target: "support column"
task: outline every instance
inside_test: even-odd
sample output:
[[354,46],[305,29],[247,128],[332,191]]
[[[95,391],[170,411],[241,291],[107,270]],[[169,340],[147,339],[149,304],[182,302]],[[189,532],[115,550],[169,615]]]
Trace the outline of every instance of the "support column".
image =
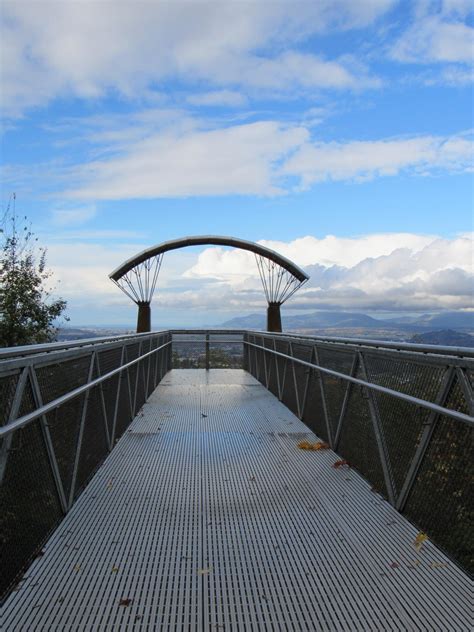
[[151,310],[149,302],[138,302],[137,333],[143,333],[151,331]]
[[280,308],[280,303],[275,302],[268,304],[267,313],[267,331],[272,332],[282,332],[282,328]]

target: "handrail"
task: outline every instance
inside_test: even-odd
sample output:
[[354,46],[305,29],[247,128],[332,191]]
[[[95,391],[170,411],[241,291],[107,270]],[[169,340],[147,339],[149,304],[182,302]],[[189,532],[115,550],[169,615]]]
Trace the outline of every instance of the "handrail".
[[474,358],[474,348],[436,345],[426,345],[415,343],[387,341],[383,340],[359,338],[333,337],[311,335],[287,332],[275,333],[270,334],[266,331],[262,330],[247,330],[247,333],[256,334],[270,338],[286,338],[301,339],[305,341],[315,340],[313,341],[351,345],[391,349],[405,351],[409,351],[439,355],[470,357]]
[[321,366],[277,351],[273,349],[247,341],[243,343],[291,361],[327,374],[367,388],[373,390],[392,396],[410,403],[427,409],[442,415],[445,415],[474,427],[474,417],[465,414],[455,410],[449,409],[427,401],[363,380]]
[[138,333],[93,338],[81,339],[64,342],[57,342],[27,345],[14,347],[0,348],[0,360],[21,357],[43,353],[47,353],[81,347],[87,347],[95,345],[136,338],[141,340],[152,335],[163,334],[168,333],[168,330],[156,330],[158,331],[136,334]]
[[40,407],[34,411],[20,417],[4,426],[0,427],[0,438],[1,438],[41,417],[94,387],[127,369],[148,357],[172,344],[171,340],[162,345],[115,369],[102,376],[91,381]]

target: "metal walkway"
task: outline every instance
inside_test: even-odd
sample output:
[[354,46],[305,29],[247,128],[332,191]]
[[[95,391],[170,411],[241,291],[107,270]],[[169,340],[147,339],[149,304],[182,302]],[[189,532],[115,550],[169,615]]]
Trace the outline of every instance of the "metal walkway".
[[379,496],[352,469],[331,467],[338,457],[329,450],[310,452],[296,448],[302,438],[315,439],[305,426],[250,375],[241,370],[175,370],[168,373],[38,557],[4,607],[3,630],[25,630],[245,630],[372,631],[388,630],[459,631],[472,629],[472,582],[428,540],[418,552],[413,544],[418,531]]

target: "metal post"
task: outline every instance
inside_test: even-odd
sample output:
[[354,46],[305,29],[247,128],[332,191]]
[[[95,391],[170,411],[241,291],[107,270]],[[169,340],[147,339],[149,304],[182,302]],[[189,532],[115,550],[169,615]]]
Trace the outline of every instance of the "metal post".
[[210,348],[209,337],[209,333],[207,333],[205,339],[206,340],[205,347],[205,368],[207,372],[210,368]]
[[151,331],[151,311],[150,302],[141,301],[137,303],[138,308],[137,327],[137,333],[145,333]]
[[267,310],[267,332],[282,332],[282,327],[280,307],[281,304],[277,302],[269,302]]

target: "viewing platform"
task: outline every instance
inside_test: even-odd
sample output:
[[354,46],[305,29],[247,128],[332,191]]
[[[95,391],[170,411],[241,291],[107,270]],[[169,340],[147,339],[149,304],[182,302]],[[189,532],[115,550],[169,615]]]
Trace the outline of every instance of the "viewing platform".
[[[2,558],[12,577],[27,562],[32,563],[5,600],[2,616],[4,630],[296,630],[319,631],[414,630],[471,631],[473,584],[469,577],[471,535],[460,526],[470,488],[469,456],[472,450],[472,359],[459,350],[431,349],[248,332],[159,332],[104,341],[86,341],[3,355],[0,365],[4,400],[9,392],[10,410],[1,435],[2,525],[9,539]],[[240,348],[242,369],[178,369],[184,356],[196,360],[193,344],[202,349],[198,360],[208,366],[223,359],[212,350],[226,348],[229,359]],[[325,444],[314,450],[300,449],[303,442]],[[394,415],[400,415],[395,433],[389,426]],[[414,387],[424,399],[410,400]],[[402,398],[389,394],[397,383]]]

